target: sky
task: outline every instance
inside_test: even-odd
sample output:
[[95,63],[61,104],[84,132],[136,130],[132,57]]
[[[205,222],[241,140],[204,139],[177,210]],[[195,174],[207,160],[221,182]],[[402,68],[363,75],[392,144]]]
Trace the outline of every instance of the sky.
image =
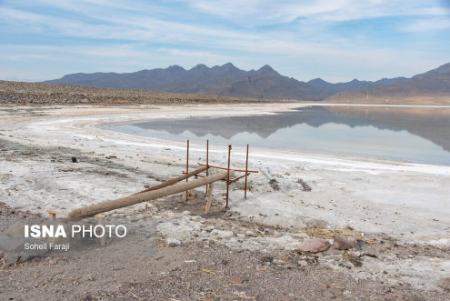
[[176,64],[188,69],[200,63],[212,66],[230,62],[243,70],[258,69],[266,63],[282,74],[300,80],[308,80],[319,77],[332,82],[348,81],[357,78],[363,80],[375,80],[386,77],[411,76],[450,62],[450,0],[280,0],[276,1],[260,0],[157,0],[153,1],[85,0],[0,0],[0,80],[37,81],[58,78],[66,74],[81,72],[132,72],[144,69],[163,68]]

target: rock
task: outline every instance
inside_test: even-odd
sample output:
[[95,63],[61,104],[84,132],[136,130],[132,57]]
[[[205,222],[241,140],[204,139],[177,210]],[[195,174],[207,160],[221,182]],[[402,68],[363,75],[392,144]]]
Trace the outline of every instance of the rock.
[[269,263],[273,262],[274,258],[273,256],[269,255],[265,255],[261,257],[260,260],[262,262],[267,262],[265,263],[269,262]]
[[338,235],[334,237],[333,246],[335,249],[340,250],[347,250],[355,248],[357,245],[357,240],[354,238],[355,237]]
[[271,179],[269,182],[270,187],[271,186],[273,190],[278,191],[280,190],[279,182],[275,179]]
[[273,263],[279,265],[284,265],[285,263],[286,262],[280,259],[273,259]]
[[253,232],[249,230],[245,232],[245,235],[251,237],[256,237],[256,234]]
[[230,238],[234,236],[234,233],[231,231],[219,231],[218,234],[219,237],[224,238]]
[[330,248],[331,244],[325,239],[321,239],[316,238],[312,239],[309,239],[302,242],[298,245],[297,249],[299,252],[316,253],[327,251]]
[[302,190],[305,191],[307,191],[308,192],[312,190],[310,186],[302,179],[298,179],[297,183],[301,185],[302,186]]
[[181,241],[177,239],[171,238],[170,238],[166,240],[168,248],[169,247],[177,247],[181,245]]
[[218,236],[218,237],[223,239],[226,238],[230,238],[234,236],[234,233],[231,231],[226,231],[228,230],[222,231],[224,230],[213,229],[211,232],[212,235]]
[[74,157],[71,157],[72,164],[73,163],[78,163],[78,159],[77,158],[73,156]]
[[450,292],[450,277],[448,277],[443,279],[442,279],[439,284],[439,287],[446,291]]
[[344,252],[342,256],[343,256],[343,259],[347,260],[351,263],[356,267],[360,267],[362,266],[362,262],[361,255],[359,252]]
[[301,267],[305,267],[308,266],[308,262],[305,260],[300,260],[296,263]]

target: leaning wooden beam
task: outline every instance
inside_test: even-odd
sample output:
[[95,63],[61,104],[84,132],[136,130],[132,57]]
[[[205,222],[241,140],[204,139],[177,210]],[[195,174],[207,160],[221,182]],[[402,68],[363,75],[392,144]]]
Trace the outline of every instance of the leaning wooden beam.
[[[259,173],[259,171],[255,170],[251,170],[239,169],[231,168],[230,166],[230,170],[232,171],[241,172],[255,173]],[[225,170],[227,170],[227,167],[218,166],[214,165],[207,165],[211,168],[215,168]],[[199,163],[198,165],[203,166],[207,166],[204,164]]]
[[169,186],[193,176],[197,175],[208,169],[208,167],[204,166],[186,174],[184,174],[180,176],[170,179],[152,187],[150,187],[144,190],[137,193],[135,194],[138,194],[150,191],[155,190]]
[[79,220],[85,218],[94,216],[97,214],[128,206],[134,205],[139,203],[156,199],[166,196],[183,192],[223,179],[227,178],[227,173],[223,172],[198,179],[185,183],[179,183],[175,185],[166,187],[159,189],[133,195],[114,200],[106,201],[82,208],[76,209],[70,212],[67,217],[68,220]]

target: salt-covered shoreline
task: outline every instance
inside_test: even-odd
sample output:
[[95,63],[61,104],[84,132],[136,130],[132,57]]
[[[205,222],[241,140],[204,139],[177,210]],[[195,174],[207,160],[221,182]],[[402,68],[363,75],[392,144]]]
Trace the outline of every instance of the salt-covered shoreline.
[[[363,161],[256,149],[252,149],[251,166],[260,170],[259,174],[252,178],[253,190],[248,200],[244,201],[240,191],[232,191],[232,209],[245,216],[253,216],[257,220],[264,223],[303,228],[319,221],[331,227],[350,227],[369,233],[385,233],[400,239],[417,239],[423,241],[440,241],[448,238],[450,226],[450,208],[448,204],[450,167],[377,161]],[[115,132],[98,127],[100,123],[160,118],[182,118],[196,116],[231,116],[255,114],[267,114],[299,107],[299,104],[284,103],[280,104],[236,105],[231,108],[225,105],[211,105],[108,107],[89,106],[71,107],[36,108],[29,110],[1,110],[1,138],[32,146],[55,147],[68,147],[100,157],[114,156],[123,165],[153,174],[162,179],[181,173],[185,145],[181,143]],[[94,200],[100,200],[128,194],[140,189],[145,183],[145,179],[140,179],[135,175],[128,175],[137,179],[131,184],[126,182],[115,185],[114,193],[108,192],[101,177],[93,179],[88,175],[84,179],[82,174],[77,177],[80,183],[70,181],[60,184],[70,189],[76,189],[79,196],[63,206],[55,195],[39,202],[41,211],[60,206],[67,210]],[[2,184],[6,189],[15,180],[20,187],[20,179],[27,176],[27,167],[34,166],[32,161],[11,163],[2,161],[2,170],[18,168],[13,176]],[[30,198],[23,200],[20,196],[22,192],[18,191],[16,195],[3,197],[9,205],[34,210],[36,202]],[[226,153],[224,148],[211,150],[211,160],[223,164]],[[203,146],[194,144],[191,149],[193,157],[203,157]],[[243,149],[236,149],[233,153],[234,162],[241,163],[244,157]],[[312,188],[311,192],[300,191],[298,179],[306,181]],[[279,184],[280,191],[272,191],[267,182],[274,178]],[[39,163],[43,173],[51,173],[51,167],[46,172],[44,163]],[[102,193],[97,195],[91,186],[100,187]],[[90,199],[83,198],[83,194],[90,195]],[[64,176],[58,181],[64,182]]]

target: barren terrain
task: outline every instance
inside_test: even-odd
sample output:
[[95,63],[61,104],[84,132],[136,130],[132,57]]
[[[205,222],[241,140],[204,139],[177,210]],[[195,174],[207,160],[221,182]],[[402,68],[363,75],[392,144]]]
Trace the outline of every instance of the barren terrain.
[[[126,238],[109,241],[105,247],[95,242],[78,245],[76,249],[64,253],[56,252],[21,263],[4,266],[0,273],[0,299],[31,300],[131,300],[326,300],[331,299],[370,300],[446,300],[450,286],[450,213],[448,204],[450,167],[342,158],[260,149],[251,149],[250,167],[260,172],[251,176],[251,191],[245,201],[240,182],[232,188],[230,210],[223,211],[223,186],[215,188],[213,211],[207,215],[203,214],[204,189],[194,190],[187,204],[180,195],[111,212],[105,217],[109,222],[126,224],[130,232]],[[155,105],[104,107],[99,106],[3,107],[0,111],[0,171],[1,231],[13,229],[15,223],[47,215],[47,209],[56,210],[58,217],[63,217],[69,210],[95,202],[125,196],[181,173],[184,168],[185,144],[108,131],[97,126],[104,123],[157,118],[183,118],[195,116],[266,114],[298,107],[298,104],[268,104],[237,104],[232,107],[220,104],[171,106]],[[335,247],[315,254],[300,251],[299,246],[312,238],[333,243],[337,236],[352,237],[359,242],[348,250],[339,250]],[[223,165],[226,157],[226,146],[212,144],[210,161]],[[193,164],[204,161],[204,146],[195,144],[191,148]],[[237,147],[233,149],[233,165],[243,166],[244,150]],[[4,262],[11,262],[15,253],[4,254]]]

